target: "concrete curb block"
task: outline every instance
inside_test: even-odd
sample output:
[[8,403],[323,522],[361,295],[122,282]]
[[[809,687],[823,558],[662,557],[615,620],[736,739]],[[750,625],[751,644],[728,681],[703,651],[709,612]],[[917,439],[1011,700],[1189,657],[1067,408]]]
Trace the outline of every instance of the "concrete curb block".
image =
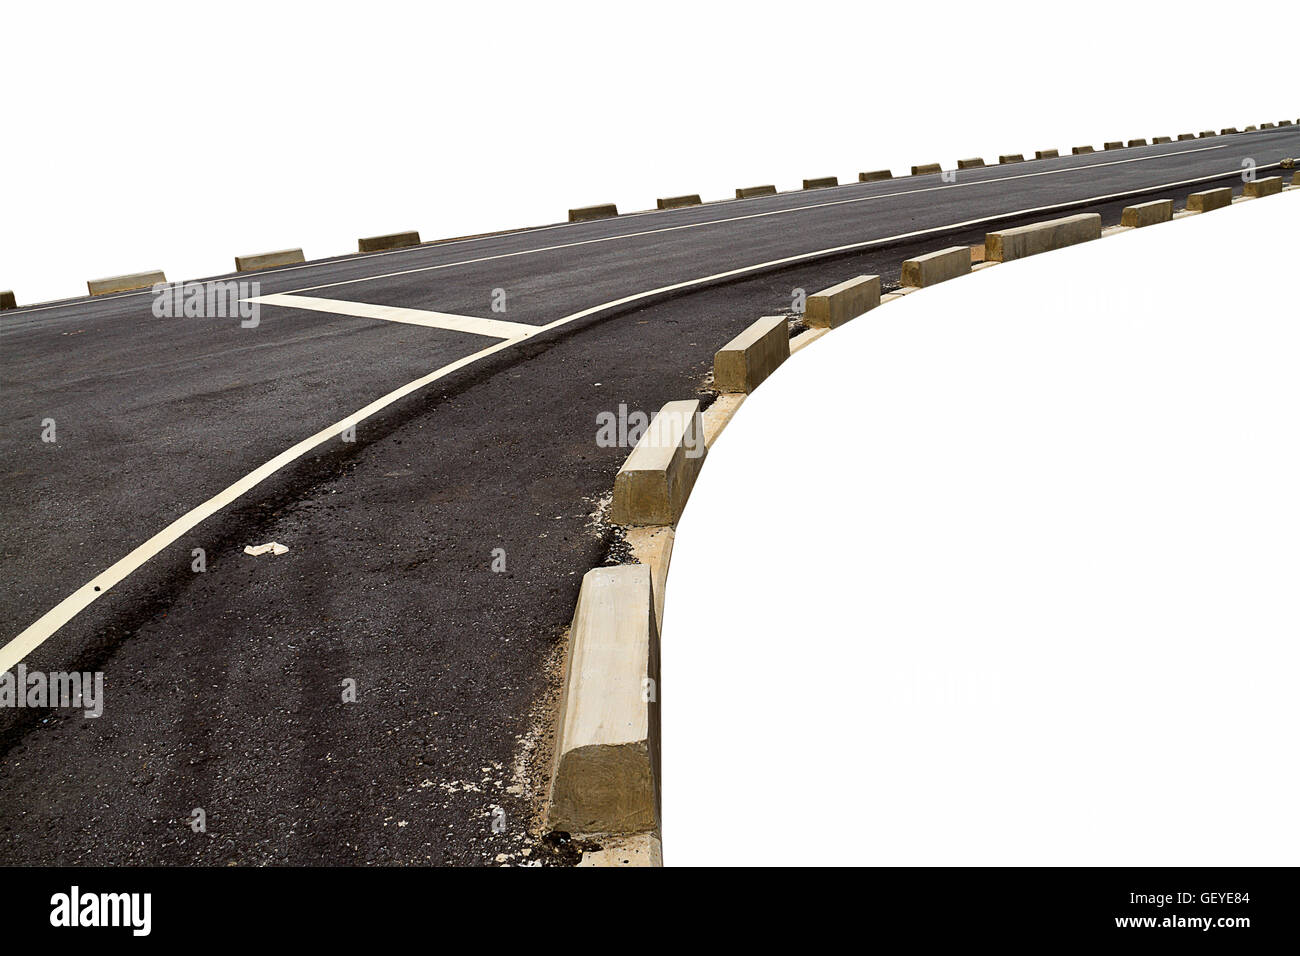
[[1259,198],[1280,193],[1283,186],[1283,179],[1280,175],[1245,183],[1243,190],[1243,196],[1254,198]]
[[1239,131],[1234,127],[1229,127],[1221,130],[1221,135],[1232,135],[1239,134]]
[[979,168],[985,167],[984,159],[976,157],[976,158],[963,159],[959,160],[957,165],[959,170]]
[[714,357],[714,385],[721,392],[751,393],[790,356],[790,342],[787,319],[783,315],[760,318],[719,350]]
[[1121,226],[1136,228],[1171,221],[1173,217],[1173,201],[1169,199],[1147,202],[1125,207],[1122,212]]
[[1077,146],[1072,149],[1072,154],[1074,155],[1091,154],[1095,152],[1094,146],[1088,145],[1086,146]]
[[1276,128],[1275,124],[1271,122],[1267,123],[1262,123],[1259,128],[1262,130],[1270,130]]
[[1056,149],[1051,149],[1045,150],[1036,151],[1035,158],[1039,160],[1059,157],[1059,151]]
[[650,567],[642,564],[591,569],[584,576],[571,628],[556,735],[555,757],[546,820],[548,828],[573,833],[630,834],[658,829],[660,816],[659,640]]
[[236,273],[282,266],[299,264],[306,262],[302,249],[288,249],[273,252],[235,257]]
[[911,167],[911,176],[935,174],[942,172],[941,164],[937,163],[915,165]]
[[1045,222],[988,233],[986,237],[986,260],[1004,262],[1029,256],[1100,238],[1101,234],[1101,215],[1096,213],[1085,213]]
[[140,273],[90,280],[86,283],[90,296],[95,296],[126,291],[132,291],[151,287],[156,284],[167,282],[163,271],[149,271]]
[[1213,137],[1217,135],[1214,130],[1205,130],[1207,131],[1202,131],[1198,134],[1198,138],[1208,138]]
[[1293,174],[1291,184],[1293,187],[1300,186],[1300,172],[1296,172],[1298,173]]
[[762,186],[745,187],[736,189],[736,199],[744,199],[762,196],[775,195],[777,192],[775,185],[760,185]]
[[837,284],[806,298],[804,321],[811,328],[835,328],[880,305],[881,284],[879,275],[862,275]]
[[1128,148],[1147,146],[1148,144],[1146,138],[1142,138],[1138,139],[1131,139],[1126,143]]
[[1172,138],[1168,136],[1157,136],[1152,141],[1152,145],[1167,144],[1172,142]]
[[1104,150],[1112,150],[1125,148],[1122,141],[1111,141],[1104,143]]
[[628,526],[674,525],[679,518],[707,454],[699,400],[667,402],[651,422],[616,476],[610,519],[612,523]]
[[1195,134],[1189,133],[1182,134],[1178,134],[1177,139],[1179,141],[1186,141],[1196,139]]
[[358,252],[364,252],[385,251],[386,250],[416,246],[420,244],[420,239],[418,231],[408,231],[391,234],[362,238],[358,239]]
[[0,292],[0,310],[16,309],[17,305],[15,295],[13,291],[6,290]]
[[571,208],[568,212],[568,222],[583,222],[615,217],[618,215],[616,204],[600,204],[586,207]]
[[971,271],[971,246],[955,246],[943,250],[918,256],[903,262],[901,272],[901,284],[906,287],[924,288],[967,274]]
[[1232,202],[1233,195],[1230,186],[1191,193],[1188,197],[1185,207],[1189,210],[1202,213],[1229,206]]
[[859,173],[859,182],[870,182],[888,180],[892,180],[892,171],[886,169]]
[[691,194],[672,197],[661,198],[657,199],[657,209],[661,210],[688,207],[702,204],[700,194]]
[[1023,154],[1005,154],[999,156],[999,164],[1005,164],[1025,162]]
[[838,178],[834,176],[829,177],[822,177],[802,180],[802,188],[806,190],[820,188],[833,187],[838,185]]

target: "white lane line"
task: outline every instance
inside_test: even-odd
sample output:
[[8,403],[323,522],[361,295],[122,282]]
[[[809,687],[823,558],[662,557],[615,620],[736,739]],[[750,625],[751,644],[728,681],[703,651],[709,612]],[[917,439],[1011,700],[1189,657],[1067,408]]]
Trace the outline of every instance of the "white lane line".
[[513,340],[527,338],[537,333],[540,327],[527,324],[415,309],[277,293],[250,298],[243,301],[397,322]]
[[[175,521],[54,607],[0,649],[0,674],[12,668],[92,602],[170,544],[269,477],[328,440],[410,394],[462,368],[516,344],[519,340],[506,339],[447,365],[389,393],[356,412],[291,447]],[[1127,191],[1062,204],[1025,209],[824,249],[769,261],[642,291],[578,311],[535,329],[538,334],[590,316],[654,296],[826,256],[1000,220],[1095,203],[1110,199],[1224,178],[1223,172],[1137,191]],[[1256,168],[1271,169],[1281,163]]]
[[[796,213],[826,207],[916,194],[945,189],[977,187],[1042,176],[1061,175],[1111,166],[1158,160],[1176,156],[1228,148],[1228,143],[1156,154],[977,180],[972,182],[939,185],[823,202],[752,214],[647,230],[537,248],[505,254],[511,256],[548,252],[580,245],[623,240],[691,228],[698,228],[755,218]],[[255,277],[319,268],[323,266],[391,255],[403,255],[413,252],[412,247],[343,258],[325,260],[258,272]],[[422,271],[419,268],[292,290],[300,292]],[[71,300],[46,306],[25,307],[19,311],[24,314],[51,309],[65,309],[84,304],[84,300]],[[501,238],[507,233],[435,244],[445,247],[483,242]],[[530,228],[522,231],[532,234],[591,223],[560,223],[548,226]],[[662,214],[664,210],[647,210],[643,212],[623,214],[611,222],[625,221],[632,218]],[[100,297],[99,302],[150,294],[150,289]],[[428,267],[432,269],[474,263],[504,256],[494,256]],[[773,197],[753,197],[745,200],[726,200],[718,204],[759,202]],[[231,281],[229,277],[200,280],[185,280],[187,284]],[[877,184],[846,183],[834,189],[858,188]],[[997,170],[999,166],[990,166],[984,170]],[[429,248],[422,244],[418,249]]]

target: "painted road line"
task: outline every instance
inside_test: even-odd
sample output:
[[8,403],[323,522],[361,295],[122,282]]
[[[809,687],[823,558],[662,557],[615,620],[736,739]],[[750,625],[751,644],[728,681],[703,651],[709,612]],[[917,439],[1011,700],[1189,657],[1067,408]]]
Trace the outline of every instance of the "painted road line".
[[[969,182],[943,184],[837,200],[832,200],[781,209],[564,243],[434,266],[423,267],[290,290],[292,294],[457,265],[476,263],[493,259],[555,251],[591,244],[637,238],[680,230],[704,227],[811,210],[942,190],[994,185],[1020,179],[1060,175],[1104,167],[1151,161],[1188,154],[1228,148],[1228,144],[1218,144],[1152,155],[1100,162],[1064,168],[1014,174]],[[319,261],[303,265],[260,271],[259,278],[272,275],[390,255],[406,255],[429,248],[422,246]],[[55,304],[22,308],[22,314],[51,309],[65,309],[80,305],[84,299],[70,299]],[[490,236],[439,243],[440,248],[490,241],[501,236]],[[591,223],[561,223],[525,230],[531,234]],[[662,215],[666,211],[648,210],[643,212],[625,214],[614,221],[621,223],[640,216]],[[146,290],[101,296],[101,302],[151,293]],[[187,280],[187,285],[229,281],[219,278]],[[1190,181],[1200,182],[1240,173],[1239,167],[1230,172]],[[710,206],[759,201],[764,197],[751,200],[722,200]],[[872,184],[847,183],[835,189],[853,189]],[[1115,195],[1137,194],[1145,188]]]
[[540,327],[527,324],[423,310],[287,294],[271,294],[242,300],[249,302],[410,324],[439,329],[476,334],[510,340],[519,340],[536,334]]
[[[0,673],[10,669],[91,603],[141,565],[206,519],[303,455],[401,399],[458,370],[517,343],[520,339],[505,339],[390,392],[351,415],[291,447],[212,498],[181,517],[65,599],[0,649]],[[1059,204],[1007,212],[971,220],[794,255],[634,293],[562,317],[536,329],[536,335],[588,317],[654,297],[811,260],[1000,220],[1025,216],[1216,179],[1239,174],[1239,169],[1227,174],[1221,173],[1184,181]],[[446,268],[465,263],[453,263],[435,268]]]

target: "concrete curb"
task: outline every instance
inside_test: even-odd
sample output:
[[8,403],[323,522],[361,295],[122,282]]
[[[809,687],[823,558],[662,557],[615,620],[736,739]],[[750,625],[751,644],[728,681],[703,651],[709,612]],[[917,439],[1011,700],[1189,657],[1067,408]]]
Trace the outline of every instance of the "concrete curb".
[[235,267],[237,273],[281,266],[300,264],[306,262],[302,249],[288,249],[273,252],[235,257]]
[[418,231],[408,231],[391,234],[362,238],[358,239],[358,252],[371,252],[410,247],[421,244]]
[[1025,226],[987,233],[985,247],[987,260],[1005,262],[1099,238],[1101,234],[1101,215],[1096,213],[1085,213]]
[[893,178],[891,170],[876,170],[878,171],[859,172],[859,182],[869,182],[889,180]]
[[1047,150],[1036,151],[1035,158],[1039,160],[1059,157],[1059,151],[1056,149],[1051,149]]
[[1173,217],[1173,201],[1169,199],[1146,202],[1126,207],[1122,211],[1121,226],[1136,228],[1171,221]]
[[745,187],[736,189],[736,199],[744,199],[762,196],[775,195],[777,192],[775,185],[763,185],[761,186]]
[[1146,138],[1141,138],[1139,139],[1130,139],[1127,143],[1127,147],[1131,148],[1136,147],[1147,146],[1148,144]]
[[555,755],[545,824],[552,830],[586,834],[603,833],[626,834],[658,830],[660,817],[659,639],[650,566],[641,564],[592,569],[584,576],[571,628],[557,725]]
[[616,204],[600,204],[592,206],[573,208],[568,211],[569,223],[583,222],[615,217],[618,215]]
[[1168,144],[1172,142],[1172,138],[1168,136],[1157,136],[1152,141],[1153,145]]
[[1283,178],[1279,176],[1264,178],[1245,183],[1243,189],[1243,196],[1253,198],[1259,198],[1280,193],[1283,187]]
[[971,271],[972,251],[970,246],[955,246],[943,250],[918,256],[903,262],[901,272],[901,284],[906,287],[924,288],[967,274]]
[[16,309],[17,305],[14,292],[9,290],[0,291],[0,310]]
[[790,356],[790,341],[786,316],[770,316],[760,318],[716,353],[714,359],[714,385],[721,392],[751,393]]
[[844,281],[806,298],[804,320],[807,325],[814,328],[835,328],[880,305],[881,277],[863,275]]
[[90,296],[98,296],[117,292],[130,291],[151,287],[156,284],[167,282],[163,271],[150,271],[92,280],[88,280],[87,285]]
[[1124,148],[1124,145],[1122,141],[1112,141],[1104,143],[1104,150],[1115,150]]
[[1025,162],[1023,154],[1005,154],[999,156],[999,164],[1005,164]]
[[937,163],[917,165],[911,166],[911,176],[935,174],[942,172],[941,164]]
[[668,209],[682,208],[691,206],[702,205],[699,193],[679,196],[663,198],[657,199],[657,209],[661,210]]
[[976,157],[976,158],[963,159],[959,160],[957,165],[959,170],[979,168],[985,167],[984,159]]
[[1232,202],[1232,190],[1229,186],[1215,189],[1201,191],[1190,194],[1187,199],[1186,208],[1191,211],[1198,212],[1206,212],[1229,206]]
[[1094,147],[1090,145],[1085,146],[1077,146],[1072,149],[1072,154],[1077,155],[1090,154],[1095,153]]
[[674,525],[679,518],[707,454],[699,400],[667,402],[651,422],[616,476],[610,519],[615,524],[633,526]]
[[802,188],[806,190],[820,188],[833,187],[839,185],[837,176],[803,179]]

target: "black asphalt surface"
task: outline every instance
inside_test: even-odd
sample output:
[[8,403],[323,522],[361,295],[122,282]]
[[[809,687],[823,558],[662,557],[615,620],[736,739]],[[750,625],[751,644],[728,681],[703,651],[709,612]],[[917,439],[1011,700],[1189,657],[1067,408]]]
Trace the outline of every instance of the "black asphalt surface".
[[[26,658],[29,670],[104,672],[104,716],[91,720],[62,711],[0,710],[0,863],[472,863],[547,857],[529,833],[531,802],[511,778],[585,570],[604,561],[614,541],[590,519],[628,450],[596,446],[596,414],[626,406],[648,411],[701,390],[715,350],[760,315],[788,308],[793,287],[811,291],[866,271],[896,280],[902,259],[957,242],[980,242],[988,228],[1092,210],[1114,224],[1124,204],[1240,182],[1244,157],[1265,167],[1300,152],[1300,132],[1292,128],[966,171],[951,185],[936,175],[794,193],[317,262],[253,275],[264,294],[287,292],[541,325],[596,305],[682,282],[855,243],[872,245],[658,295],[586,317],[472,363],[359,424],[355,442],[329,441],[280,471],[158,554]],[[166,525],[281,452],[393,389],[493,343],[484,336],[266,305],[257,328],[240,328],[237,319],[155,319],[149,294],[128,294],[0,313],[0,644]],[[274,540],[290,547],[284,556],[247,557],[242,548]],[[506,549],[507,572],[492,573],[492,549]],[[192,549],[206,550],[207,572],[191,571]],[[357,703],[341,702],[343,680],[356,680]],[[187,824],[195,807],[207,812],[206,833]],[[45,418],[56,420],[58,442],[40,440]],[[508,312],[491,311],[493,289],[505,290]],[[495,807],[507,825],[493,832]]]

